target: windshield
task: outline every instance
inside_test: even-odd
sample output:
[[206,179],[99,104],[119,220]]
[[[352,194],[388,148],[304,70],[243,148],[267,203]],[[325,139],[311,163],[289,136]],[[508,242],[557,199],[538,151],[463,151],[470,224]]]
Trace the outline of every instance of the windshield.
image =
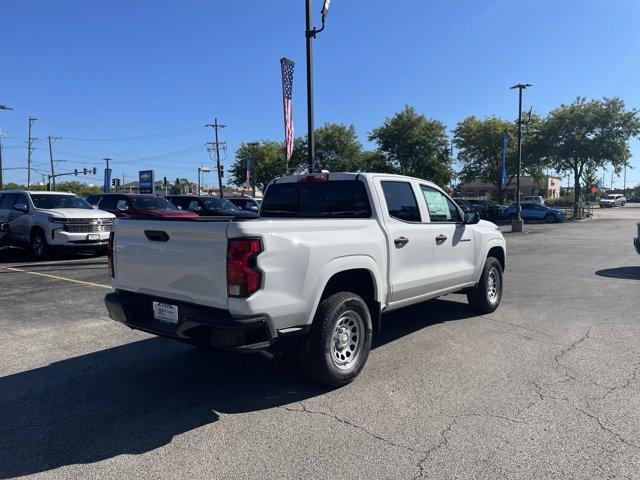
[[91,205],[82,198],[75,195],[44,194],[43,194],[30,194],[35,207],[41,209],[75,208],[80,209],[94,209]]
[[135,210],[145,210],[147,211],[158,210],[174,211],[179,209],[163,197],[132,197],[131,199]]
[[230,201],[226,199],[221,199],[213,197],[201,198],[207,209],[212,210],[230,210],[237,211],[240,209]]

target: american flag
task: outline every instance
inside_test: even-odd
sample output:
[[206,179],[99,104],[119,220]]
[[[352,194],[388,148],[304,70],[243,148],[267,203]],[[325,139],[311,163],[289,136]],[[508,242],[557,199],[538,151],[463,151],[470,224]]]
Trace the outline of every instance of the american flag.
[[282,76],[283,101],[284,111],[285,139],[287,169],[288,171],[288,163],[293,153],[294,139],[294,132],[292,116],[292,89],[294,66],[295,65],[293,61],[283,57],[280,59]]

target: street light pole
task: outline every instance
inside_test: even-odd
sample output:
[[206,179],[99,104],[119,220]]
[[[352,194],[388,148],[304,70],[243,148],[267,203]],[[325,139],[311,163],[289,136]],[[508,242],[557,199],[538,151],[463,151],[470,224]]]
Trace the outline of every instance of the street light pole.
[[314,111],[313,84],[313,46],[312,42],[315,38],[316,34],[324,30],[326,18],[329,8],[330,0],[324,0],[321,12],[322,18],[322,24],[321,28],[317,29],[312,26],[312,0],[306,0],[306,6],[305,10],[306,24],[305,34],[306,40],[306,70],[307,92],[307,115],[308,131],[307,156],[308,172],[313,174],[313,165],[315,157]]
[[530,84],[520,84],[512,85],[511,89],[519,89],[519,95],[518,120],[517,152],[518,150],[517,171],[516,194],[516,217],[512,221],[512,232],[522,232],[523,222],[521,216],[520,196],[521,182],[521,174],[522,152],[522,94],[523,90],[533,85]]
[[308,173],[313,173],[313,165],[315,154],[314,115],[313,80],[313,46],[312,42],[315,35],[315,31],[312,26],[312,15],[311,11],[312,5],[312,0],[306,0],[306,73],[307,95],[307,118],[308,130],[307,157]]

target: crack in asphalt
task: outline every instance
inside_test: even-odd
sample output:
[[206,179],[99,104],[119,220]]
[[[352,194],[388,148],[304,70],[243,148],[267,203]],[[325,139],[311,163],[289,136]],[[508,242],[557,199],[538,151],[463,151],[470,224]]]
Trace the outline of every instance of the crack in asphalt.
[[599,323],[593,325],[588,328],[586,333],[577,340],[572,343],[567,347],[563,349],[557,354],[554,357],[554,361],[557,367],[563,370],[566,377],[565,381],[576,378],[576,376],[571,374],[569,368],[561,362],[565,355],[577,348],[590,337],[592,331],[595,327],[608,324],[604,323]]
[[588,412],[578,407],[573,406],[575,409],[586,416],[596,421],[596,422],[600,429],[610,434],[616,438],[622,443],[635,449],[640,450],[640,446],[630,442],[622,437],[620,434],[614,431],[610,428],[605,426],[602,421],[599,417]]
[[302,409],[297,409],[286,406],[279,407],[287,411],[292,412],[311,414],[325,416],[351,427],[362,431],[372,438],[383,442],[390,445],[410,451],[414,453],[424,453],[424,452],[409,446],[397,443],[372,432],[366,428],[340,417],[334,413],[330,413],[308,409],[303,403],[300,403]]
[[278,407],[289,412],[301,413],[324,416],[355,429],[362,431],[371,438],[382,442],[388,445],[421,455],[418,461],[415,465],[418,470],[418,474],[414,478],[414,480],[425,476],[424,465],[433,454],[442,448],[447,446],[449,441],[448,435],[457,422],[462,418],[477,417],[492,418],[507,421],[511,423],[521,424],[525,422],[504,416],[487,413],[467,413],[454,415],[451,420],[439,433],[440,441],[425,451],[406,445],[397,443],[387,438],[381,436],[360,425],[356,424],[337,415],[330,409],[331,413],[308,409],[304,403],[300,403],[301,408],[292,408],[288,406],[284,406]]
[[513,323],[502,320],[498,320],[493,318],[487,318],[487,320],[497,323],[508,325],[521,329],[536,333],[542,335],[546,337],[550,337],[552,336],[548,334],[539,330],[538,330]]

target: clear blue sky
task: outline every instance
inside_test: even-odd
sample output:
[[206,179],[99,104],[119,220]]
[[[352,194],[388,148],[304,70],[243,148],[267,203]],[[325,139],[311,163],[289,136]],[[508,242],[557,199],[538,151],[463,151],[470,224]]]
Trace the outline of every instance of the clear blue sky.
[[[38,117],[33,134],[39,138],[33,160],[38,170],[48,169],[47,135],[64,137],[53,144],[58,171],[93,165],[103,169],[102,157],[113,157],[114,174],[132,181],[140,169],[154,168],[157,176],[196,178],[197,165],[212,164],[203,145],[211,139],[211,130],[201,127],[217,116],[227,127],[221,131],[221,139],[228,142],[225,166],[230,164],[239,143],[259,139],[283,139],[279,58],[284,55],[297,61],[293,93],[295,133],[306,134],[304,30],[304,0],[71,1],[33,2],[6,0],[1,5],[0,50],[0,104],[12,106],[15,112],[0,112],[0,125],[5,133],[5,168],[24,168],[5,172],[6,181],[25,181],[27,115]],[[424,115],[444,121],[450,130],[467,115],[516,117],[517,93],[507,88],[516,81],[535,84],[526,94],[524,104],[541,114],[580,95],[588,97],[621,96],[629,107],[640,108],[640,4],[637,0],[441,1],[420,0],[332,0],[328,26],[315,42],[316,126],[328,121],[354,123],[364,144],[369,131],[406,104],[412,104]],[[630,183],[640,183],[640,143],[633,141],[634,169],[627,173]],[[167,132],[178,133],[139,139],[96,141],[70,139],[137,137]],[[313,5],[319,23],[320,0]],[[85,180],[100,184],[98,177]]]

